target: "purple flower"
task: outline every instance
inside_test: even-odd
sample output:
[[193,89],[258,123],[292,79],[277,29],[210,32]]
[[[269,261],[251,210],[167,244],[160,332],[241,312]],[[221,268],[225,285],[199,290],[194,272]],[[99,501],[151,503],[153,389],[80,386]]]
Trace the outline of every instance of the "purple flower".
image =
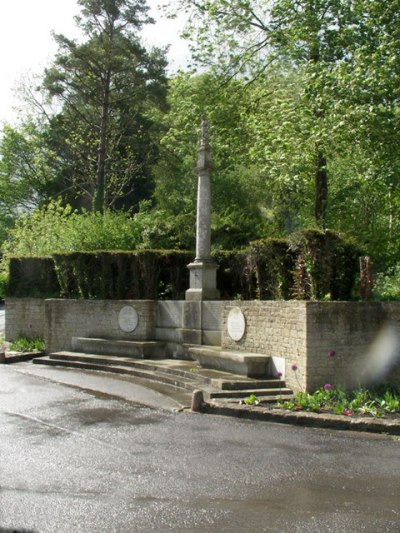
[[297,364],[293,363],[291,366],[291,369],[294,371],[296,371],[298,368]]
[[281,378],[283,374],[281,373],[283,372],[277,372],[276,375],[277,378]]
[[324,388],[325,391],[328,391],[332,389],[332,385],[328,383],[326,383],[323,388]]
[[336,351],[334,350],[332,350],[328,352],[328,357],[331,358],[335,356],[336,355]]

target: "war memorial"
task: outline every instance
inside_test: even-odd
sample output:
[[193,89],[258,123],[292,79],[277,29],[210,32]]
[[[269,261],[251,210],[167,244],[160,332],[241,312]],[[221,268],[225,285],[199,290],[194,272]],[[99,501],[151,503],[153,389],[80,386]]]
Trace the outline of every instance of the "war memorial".
[[196,256],[189,265],[190,283],[185,293],[185,299],[76,299],[11,297],[6,300],[6,338],[9,342],[22,335],[28,338],[39,336],[45,339],[46,357],[34,361],[39,363],[124,372],[134,372],[145,377],[150,367],[153,377],[175,385],[187,379],[183,386],[190,388],[190,371],[203,379],[204,387],[213,397],[239,397],[254,391],[261,396],[314,390],[326,383],[334,383],[349,388],[362,384],[366,385],[384,383],[400,386],[400,304],[395,302],[277,300],[221,299],[217,284],[217,265],[211,254],[211,189],[210,180],[211,158],[207,120],[203,118],[197,169],[198,179],[196,241]]

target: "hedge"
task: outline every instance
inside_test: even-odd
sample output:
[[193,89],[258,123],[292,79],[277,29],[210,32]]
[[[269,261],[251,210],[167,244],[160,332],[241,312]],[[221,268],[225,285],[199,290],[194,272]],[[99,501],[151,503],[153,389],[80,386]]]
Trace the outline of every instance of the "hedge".
[[6,296],[23,297],[58,297],[60,294],[60,288],[54,266],[54,260],[50,257],[41,258],[31,257],[20,257],[18,258],[11,258],[9,262],[9,280],[5,292]]
[[[358,270],[358,258],[361,252],[354,243],[343,240],[338,234],[328,231],[308,230],[294,234],[288,239],[271,239],[252,242],[246,249],[214,252],[213,256],[219,267],[217,271],[217,285],[223,299],[259,299],[263,300],[294,299],[317,299],[347,300],[352,299]],[[56,254],[51,258],[13,258],[10,262],[10,280],[8,290],[9,296],[32,296],[97,299],[184,299],[186,290],[189,286],[189,272],[187,265],[193,261],[194,253],[170,250],[146,250],[133,252],[111,251],[83,252]]]

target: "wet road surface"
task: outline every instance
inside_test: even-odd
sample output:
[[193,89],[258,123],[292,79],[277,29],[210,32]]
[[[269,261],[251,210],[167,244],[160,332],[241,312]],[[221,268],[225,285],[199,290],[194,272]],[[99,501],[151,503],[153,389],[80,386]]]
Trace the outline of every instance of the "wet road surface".
[[[400,532],[400,440],[389,437],[305,428],[172,411],[172,404],[167,403],[168,410],[145,406],[105,394],[103,381],[101,393],[84,389],[85,374],[72,370],[69,385],[58,382],[54,373],[49,380],[30,373],[29,365],[0,366],[0,528],[13,527],[31,529],[39,533],[166,532],[320,532]],[[71,385],[74,375],[80,380],[80,388]],[[120,380],[113,377],[115,391]]]

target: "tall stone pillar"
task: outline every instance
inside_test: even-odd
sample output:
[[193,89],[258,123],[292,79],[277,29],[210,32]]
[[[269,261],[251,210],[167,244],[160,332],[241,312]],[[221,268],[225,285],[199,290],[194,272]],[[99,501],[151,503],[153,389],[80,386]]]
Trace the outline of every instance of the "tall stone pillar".
[[194,261],[188,265],[190,272],[190,287],[186,292],[186,300],[192,301],[213,300],[219,299],[219,292],[216,287],[216,272],[218,267],[211,257],[211,192],[210,181],[211,159],[211,151],[208,140],[208,121],[202,116],[202,127],[201,144],[198,153],[197,169],[198,175],[197,206],[196,233],[196,256]]

